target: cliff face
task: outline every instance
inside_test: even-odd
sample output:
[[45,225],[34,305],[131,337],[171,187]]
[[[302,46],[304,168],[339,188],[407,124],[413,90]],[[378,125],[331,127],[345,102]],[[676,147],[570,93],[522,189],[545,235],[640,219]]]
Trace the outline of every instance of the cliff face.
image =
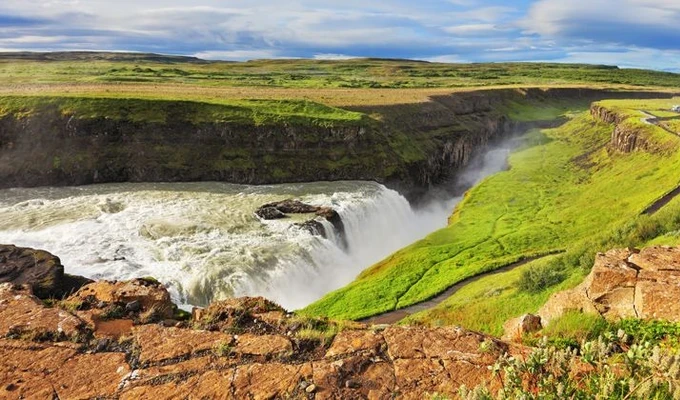
[[382,121],[367,118],[358,124],[335,124],[330,127],[289,123],[261,125],[238,123],[193,123],[179,112],[162,122],[90,116],[76,111],[65,114],[48,105],[28,115],[10,114],[0,119],[0,187],[56,185],[76,185],[111,182],[168,181],[224,181],[233,183],[260,184],[328,180],[373,180],[386,183],[413,197],[452,177],[489,143],[504,138],[532,124],[512,122],[502,111],[509,101],[545,104],[557,99],[597,100],[603,98],[660,96],[652,93],[625,93],[577,89],[468,91],[467,92],[434,97],[427,103],[353,108],[371,115],[380,114]]

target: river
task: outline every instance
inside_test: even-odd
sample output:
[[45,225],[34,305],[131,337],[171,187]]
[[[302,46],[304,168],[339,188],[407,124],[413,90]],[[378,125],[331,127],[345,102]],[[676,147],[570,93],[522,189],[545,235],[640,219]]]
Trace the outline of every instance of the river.
[[[23,188],[0,190],[0,243],[44,249],[60,257],[67,272],[95,279],[123,280],[138,277],[151,276],[166,284],[176,302],[183,305],[205,305],[209,302],[234,296],[264,296],[289,309],[298,309],[351,282],[361,271],[401,248],[444,226],[459,199],[455,197],[434,200],[415,210],[400,193],[373,182],[332,182],[255,186],[209,182],[205,183],[133,183],[51,188]],[[307,215],[273,221],[261,221],[253,213],[263,203],[294,198],[313,205],[332,207],[340,213],[345,227],[346,247],[338,237],[322,238],[294,225]],[[508,149],[490,151],[483,160],[461,175],[458,184],[470,185],[505,167]]]

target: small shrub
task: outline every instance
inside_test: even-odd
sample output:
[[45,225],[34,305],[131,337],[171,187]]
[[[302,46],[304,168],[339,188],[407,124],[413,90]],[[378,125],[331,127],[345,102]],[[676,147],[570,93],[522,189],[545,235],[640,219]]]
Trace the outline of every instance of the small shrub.
[[233,346],[231,342],[221,342],[215,347],[214,351],[217,356],[222,357],[227,357],[232,354],[233,350]]
[[538,292],[562,282],[566,277],[564,272],[555,268],[554,264],[550,263],[549,264],[537,266],[523,271],[523,272],[518,283],[520,290],[534,293]]

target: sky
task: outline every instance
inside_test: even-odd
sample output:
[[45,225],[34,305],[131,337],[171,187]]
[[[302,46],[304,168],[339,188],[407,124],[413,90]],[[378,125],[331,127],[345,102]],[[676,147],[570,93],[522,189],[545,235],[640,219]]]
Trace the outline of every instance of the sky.
[[0,0],[0,51],[30,50],[36,51],[91,50],[129,51],[190,55],[208,59],[241,60],[268,58],[327,58],[366,57],[405,58],[449,62],[549,61],[618,65],[622,67],[647,68],[680,72],[680,0],[417,0],[294,0],[188,0]]

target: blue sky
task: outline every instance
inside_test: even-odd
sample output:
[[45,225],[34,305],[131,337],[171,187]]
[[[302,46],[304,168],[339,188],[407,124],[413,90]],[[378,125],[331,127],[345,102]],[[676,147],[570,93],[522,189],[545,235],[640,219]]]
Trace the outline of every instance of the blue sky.
[[187,1],[165,0],[3,0],[0,4],[0,50],[93,50],[138,51],[190,55],[211,59],[240,60],[262,58],[289,58],[395,57],[454,62],[529,61],[581,62],[680,71],[680,0],[522,0],[513,2],[492,0],[394,0],[390,1],[348,0],[298,0],[294,1],[254,0],[199,0]]

